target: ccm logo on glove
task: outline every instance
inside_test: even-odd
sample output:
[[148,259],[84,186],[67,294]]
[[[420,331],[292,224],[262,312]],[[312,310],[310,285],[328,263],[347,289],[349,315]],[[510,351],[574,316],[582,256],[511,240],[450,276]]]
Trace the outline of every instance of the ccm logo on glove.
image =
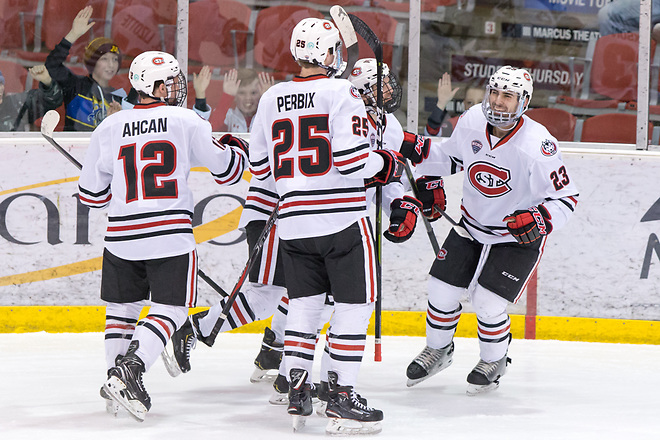
[[402,198],[394,199],[390,205],[391,209],[389,228],[384,233],[385,238],[394,243],[400,243],[409,239],[413,234],[416,224],[417,219],[422,203],[418,200],[409,196],[405,196]]
[[507,224],[507,228],[519,244],[530,244],[542,237],[547,235],[552,231],[551,216],[546,208],[542,204],[536,207],[532,207],[527,210],[518,210],[503,219]]

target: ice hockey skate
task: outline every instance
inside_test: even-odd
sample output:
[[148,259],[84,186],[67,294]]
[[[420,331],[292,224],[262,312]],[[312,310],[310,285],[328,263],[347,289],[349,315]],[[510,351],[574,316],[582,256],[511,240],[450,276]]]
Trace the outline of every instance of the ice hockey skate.
[[289,383],[285,376],[279,374],[276,378],[273,384],[274,391],[269,399],[269,403],[276,405],[288,405],[289,401],[288,395],[289,387]]
[[190,353],[195,346],[197,339],[191,323],[191,317],[188,317],[182,326],[172,334],[171,341],[173,349],[172,353],[169,352],[167,344],[161,353],[161,357],[169,374],[173,377],[177,377],[180,373],[186,373],[191,370],[190,363]]
[[499,386],[499,380],[505,373],[508,365],[512,360],[505,355],[504,357],[497,361],[493,362],[486,362],[481,359],[467,377],[468,384],[467,395],[472,396],[488,392],[497,389]]
[[250,378],[250,382],[254,383],[261,382],[271,382],[277,379],[279,366],[282,359],[283,349],[283,345],[275,342],[276,335],[270,328],[265,327],[264,334],[260,351],[254,361],[255,369]]
[[438,349],[434,349],[427,346],[421,352],[409,365],[406,372],[408,379],[407,386],[411,387],[425,380],[450,366],[453,361],[454,344],[452,341],[448,346]]
[[383,414],[381,410],[375,409],[368,406],[366,400],[353,390],[353,386],[339,386],[337,383],[338,377],[335,372],[330,371],[328,374],[328,398],[326,414],[330,419],[326,427],[326,433],[330,435],[345,435],[376,434],[382,431],[382,426]]
[[308,372],[302,369],[294,368],[290,370],[289,403],[287,412],[293,416],[293,431],[297,432],[305,426],[306,418],[312,414],[313,410],[311,391],[311,386],[306,381],[308,377]]
[[142,381],[142,376],[145,371],[145,366],[141,359],[134,354],[137,346],[134,340],[131,345],[127,354],[118,366],[114,367],[109,370],[109,377],[103,386],[103,389],[108,396],[125,409],[137,420],[141,422],[144,421],[145,417],[151,406],[151,401]]

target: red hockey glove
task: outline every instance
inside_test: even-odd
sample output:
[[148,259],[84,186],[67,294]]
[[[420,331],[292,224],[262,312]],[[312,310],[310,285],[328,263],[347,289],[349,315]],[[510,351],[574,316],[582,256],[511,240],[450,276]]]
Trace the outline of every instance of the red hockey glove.
[[248,142],[243,139],[234,136],[230,134],[225,134],[220,138],[220,142],[226,145],[231,145],[229,146],[237,147],[243,151],[247,155],[249,155],[249,146]]
[[518,210],[503,219],[507,224],[507,228],[519,244],[530,244],[548,234],[552,231],[551,216],[546,208],[541,204],[536,207],[532,207],[527,210]]
[[404,131],[404,138],[399,152],[406,158],[410,160],[413,165],[417,165],[418,164],[428,157],[431,143],[431,140],[415,133]]
[[367,188],[381,185],[386,185],[395,181],[399,181],[404,168],[402,156],[398,152],[387,149],[374,150],[374,152],[382,156],[384,163],[382,170],[377,173],[372,177],[365,180],[365,185]]
[[444,211],[446,207],[446,195],[443,186],[443,180],[441,177],[429,176],[422,176],[416,180],[417,192],[417,197],[422,203],[422,214],[430,221],[434,221],[440,218],[441,216],[440,212],[434,208],[438,207]]
[[409,239],[412,235],[415,229],[417,219],[422,203],[418,200],[409,196],[405,196],[402,198],[398,198],[392,201],[390,207],[391,207],[390,222],[389,228],[384,233],[384,237],[390,241],[396,243],[400,243]]

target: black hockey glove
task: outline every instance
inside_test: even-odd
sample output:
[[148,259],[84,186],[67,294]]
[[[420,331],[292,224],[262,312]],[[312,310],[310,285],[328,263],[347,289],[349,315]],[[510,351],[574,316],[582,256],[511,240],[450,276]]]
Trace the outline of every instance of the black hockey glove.
[[407,195],[401,198],[394,199],[391,203],[390,226],[383,234],[385,238],[392,242],[397,243],[404,242],[410,238],[414,232],[419,211],[422,206],[421,201]]
[[507,228],[519,244],[530,244],[542,237],[547,235],[552,231],[551,216],[546,208],[541,204],[536,207],[532,207],[527,210],[518,210],[503,219],[507,224]]
[[434,208],[438,207],[444,211],[446,207],[446,195],[443,186],[443,180],[441,177],[429,176],[422,176],[416,180],[417,192],[417,197],[422,203],[422,214],[430,221],[438,220],[441,216],[439,211]]
[[406,158],[410,160],[413,165],[416,165],[420,163],[428,157],[431,143],[430,139],[410,132],[404,131],[404,138],[399,152]]
[[249,153],[249,146],[248,142],[243,139],[234,136],[230,134],[225,134],[220,138],[220,142],[226,145],[231,145],[229,146],[237,147],[243,151],[248,157]]
[[382,156],[384,163],[382,170],[377,173],[372,177],[365,180],[365,185],[367,188],[381,185],[386,185],[395,181],[399,181],[404,168],[402,156],[398,152],[387,149],[374,150],[374,152]]

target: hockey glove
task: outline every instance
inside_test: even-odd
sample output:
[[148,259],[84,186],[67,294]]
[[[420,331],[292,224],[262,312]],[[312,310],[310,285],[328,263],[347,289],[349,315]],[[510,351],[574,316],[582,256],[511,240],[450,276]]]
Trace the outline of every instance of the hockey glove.
[[430,139],[410,132],[404,131],[404,138],[399,152],[406,158],[410,160],[413,165],[416,165],[420,163],[428,157],[431,143]]
[[440,218],[441,216],[440,212],[434,208],[438,207],[444,211],[446,207],[446,195],[443,186],[443,180],[441,177],[427,176],[422,176],[416,180],[417,192],[417,197],[422,203],[422,214],[430,221],[434,221]]
[[367,188],[381,185],[386,185],[395,181],[399,181],[404,168],[402,156],[398,152],[387,149],[374,150],[374,152],[380,154],[384,161],[383,169],[370,178],[365,179],[365,185]]
[[391,203],[390,226],[384,233],[385,238],[392,242],[397,243],[405,242],[411,237],[415,229],[417,219],[422,203],[418,200],[410,196],[394,199]]
[[542,237],[547,235],[552,231],[551,216],[547,209],[541,204],[536,207],[532,207],[527,210],[518,210],[503,219],[507,224],[507,228],[519,244],[530,244]]
[[239,148],[241,150],[245,153],[246,156],[249,156],[249,146],[248,142],[243,139],[234,136],[230,134],[225,134],[219,139],[223,144]]

